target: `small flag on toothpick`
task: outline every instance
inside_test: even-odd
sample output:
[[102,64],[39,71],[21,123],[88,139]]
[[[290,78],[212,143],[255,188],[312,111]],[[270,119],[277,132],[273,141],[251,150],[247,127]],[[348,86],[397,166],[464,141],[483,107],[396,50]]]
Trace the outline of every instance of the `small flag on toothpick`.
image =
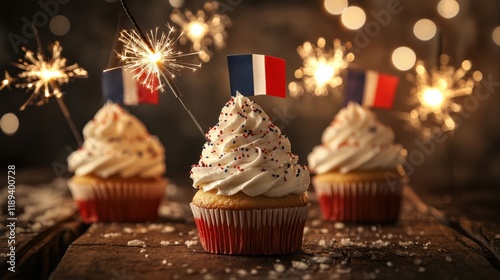
[[255,54],[244,54],[240,55],[230,55],[227,57],[231,91],[231,95],[235,96],[237,91],[238,92],[245,96],[262,95],[270,95],[285,98],[286,96],[286,82],[285,61],[279,58],[265,55]]
[[118,67],[114,68],[103,70],[102,83],[102,88],[105,101],[110,100],[116,103],[120,103],[129,106],[137,105],[143,103],[158,104],[158,92],[157,88],[159,83],[157,81],[153,88],[149,88],[139,82],[141,79],[134,78],[134,71],[122,67]]
[[351,101],[352,101],[364,106],[387,109],[391,109],[393,105],[396,91],[399,80],[398,77],[369,70],[358,70],[348,69],[347,73],[345,106]]

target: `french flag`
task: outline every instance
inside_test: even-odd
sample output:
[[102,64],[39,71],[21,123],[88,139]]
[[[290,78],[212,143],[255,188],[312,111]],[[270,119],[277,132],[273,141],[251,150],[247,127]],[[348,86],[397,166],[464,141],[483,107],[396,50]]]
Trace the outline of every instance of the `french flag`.
[[230,82],[231,95],[235,96],[237,91],[238,92],[245,96],[262,95],[270,95],[285,98],[286,96],[286,82],[285,61],[279,58],[265,55],[255,54],[242,54],[240,55],[230,55],[227,57]]
[[121,67],[114,68],[103,70],[102,81],[102,88],[105,101],[110,100],[116,103],[132,106],[143,103],[158,104],[158,92],[157,88],[159,84],[158,80],[153,86],[153,89],[148,88],[139,82],[143,77],[136,78],[134,73],[132,70]]
[[356,102],[361,105],[386,109],[391,109],[393,105],[396,91],[399,81],[398,77],[369,70],[364,71],[362,70],[358,70],[348,69],[347,73],[346,90],[346,96],[345,105],[352,101]]

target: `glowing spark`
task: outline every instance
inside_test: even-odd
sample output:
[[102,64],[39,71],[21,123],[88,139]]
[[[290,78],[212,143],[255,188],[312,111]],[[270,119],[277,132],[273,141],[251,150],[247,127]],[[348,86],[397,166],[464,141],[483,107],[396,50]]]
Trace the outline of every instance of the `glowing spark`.
[[1,91],[4,87],[8,87],[10,90],[10,85],[15,79],[11,77],[7,71],[5,71],[5,75],[3,80],[2,81],[0,85],[0,89]]
[[326,42],[324,38],[319,38],[316,46],[306,41],[303,45],[298,47],[297,51],[303,61],[303,66],[295,71],[295,77],[302,80],[299,82],[295,81],[290,83],[288,87],[290,91],[290,95],[294,97],[300,96],[306,92],[310,92],[317,96],[321,96],[328,95],[331,89],[335,89],[342,84],[341,70],[347,68],[349,62],[354,61],[354,54],[345,52],[350,48],[350,42],[342,46],[340,40],[334,40],[333,45],[333,49],[329,50],[325,49]]
[[6,71],[5,78],[1,83],[0,90],[12,83],[17,88],[22,88],[34,91],[20,110],[24,110],[26,106],[31,104],[42,105],[46,103],[52,97],[61,98],[63,93],[61,92],[60,87],[68,82],[73,78],[82,78],[87,77],[87,71],[75,64],[67,66],[67,59],[61,56],[62,48],[57,41],[52,46],[51,51],[52,55],[48,60],[41,53],[37,53],[24,49],[25,53],[24,60],[20,59],[18,63],[13,64],[23,71],[18,74],[16,78],[11,78]]
[[404,116],[412,126],[420,130],[424,137],[430,137],[437,128],[443,131],[452,131],[456,128],[456,124],[453,118],[454,114],[462,110],[462,106],[457,102],[456,98],[471,94],[475,85],[481,80],[482,76],[479,71],[474,72],[473,77],[466,77],[467,73],[471,69],[472,65],[470,61],[466,60],[462,62],[460,68],[456,69],[452,66],[448,65],[449,59],[447,55],[441,55],[440,60],[440,65],[438,69],[434,68],[427,70],[423,61],[417,61],[415,69],[415,75],[411,77],[415,82],[415,87],[413,90],[413,102],[417,106]]
[[211,59],[212,52],[210,51],[209,47],[213,45],[218,49],[224,48],[226,37],[227,39],[226,27],[231,25],[231,22],[228,16],[217,14],[216,11],[218,8],[218,3],[214,1],[205,3],[204,10],[198,10],[195,14],[188,10],[183,13],[178,9],[175,9],[172,13],[170,17],[175,23],[181,27],[184,35],[180,39],[181,44],[186,44],[189,40],[192,44],[192,50],[199,52],[199,56],[202,61],[207,62]]
[[[122,30],[119,39],[124,45],[123,53],[119,54],[121,59],[125,64],[125,68],[132,69],[135,74],[135,78],[141,83],[152,90],[157,89],[164,91],[162,82],[160,78],[163,71],[172,77],[182,69],[189,69],[194,71],[200,67],[200,64],[185,63],[179,60],[183,57],[196,54],[198,53],[189,53],[185,54],[173,48],[179,37],[173,37],[174,29],[170,27],[168,34],[161,32],[157,28],[153,31],[151,30],[146,36],[154,51],[151,51],[147,43],[143,41],[139,34],[135,30],[131,31]],[[138,78],[143,76],[143,80]]]

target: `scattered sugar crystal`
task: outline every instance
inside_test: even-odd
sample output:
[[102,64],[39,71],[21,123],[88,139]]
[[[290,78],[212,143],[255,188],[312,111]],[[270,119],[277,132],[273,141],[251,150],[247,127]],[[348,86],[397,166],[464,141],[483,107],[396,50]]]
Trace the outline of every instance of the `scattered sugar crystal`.
[[105,234],[101,234],[102,237],[106,238],[110,238],[118,236],[120,236],[123,234],[119,233],[107,233]]
[[203,278],[205,280],[214,280],[216,279],[214,275],[210,274],[205,274]]
[[200,270],[200,274],[204,274],[208,272],[208,269],[207,268],[203,268]]
[[165,246],[171,245],[170,244],[170,242],[168,241],[162,241],[164,240],[160,241],[160,245]]
[[253,275],[254,275],[258,274],[258,270],[254,268],[250,270],[250,274]]
[[357,227],[357,232],[360,233],[364,231],[364,227],[360,226]]
[[371,231],[376,232],[377,231],[377,227],[373,225],[370,227]]
[[179,236],[183,236],[185,234],[183,232],[179,232],[178,234]]
[[194,273],[194,269],[190,268],[189,267],[186,271],[187,274],[191,274]]
[[162,261],[162,265],[165,265],[167,262],[167,260],[165,259],[163,260]]
[[189,264],[185,263],[183,264],[182,265],[183,269],[184,268],[188,267],[188,265]]
[[420,272],[425,272],[426,270],[426,268],[424,267],[419,267],[418,270]]
[[161,231],[163,233],[171,233],[175,231],[175,227],[168,225],[164,227],[163,228]]
[[230,272],[231,274],[231,270],[228,266],[226,269],[225,267],[225,272],[229,274]]
[[315,219],[317,220],[313,220],[311,223],[311,226],[316,227],[321,225],[322,224],[322,220],[320,219]]
[[189,247],[197,244],[199,242],[195,240],[187,240],[186,242],[185,240],[185,244],[189,249]]
[[140,251],[140,253],[143,253],[147,250],[143,248],[142,248]]
[[328,257],[316,256],[315,256],[311,259],[316,263],[329,263],[333,260],[332,259]]
[[145,254],[145,256],[147,259],[149,255],[147,254]]
[[304,227],[303,233],[305,234],[309,232],[310,230],[310,228],[306,226],[307,227]]
[[311,278],[311,275],[310,274],[306,274],[302,276],[302,278],[303,280],[307,280]]
[[145,244],[145,242],[137,239],[133,239],[135,240],[131,240],[127,242],[127,246],[134,246],[138,247],[146,245]]
[[386,264],[387,267],[393,267],[393,263],[391,261],[387,261]]
[[353,242],[350,241],[350,238],[342,238],[340,244],[346,246],[353,245]]
[[274,269],[277,271],[275,272],[282,273],[286,270],[284,269],[286,269],[284,265],[280,263],[278,263],[274,265]]
[[345,224],[340,222],[335,222],[334,224],[334,228],[338,230],[343,229],[345,228]]
[[400,241],[398,242],[400,246],[407,247],[412,245],[415,243],[412,241]]
[[372,247],[375,248],[379,248],[386,247],[391,243],[388,241],[377,240],[372,243]]
[[174,263],[169,263],[171,262],[167,263],[167,266],[172,266],[173,264]]
[[322,263],[321,264],[320,262],[319,267],[321,270],[326,270],[330,268],[330,265]]
[[338,269],[337,267],[337,272],[341,274],[347,274],[351,273],[351,268],[349,267],[339,267]]
[[307,263],[306,263],[302,261],[292,261],[292,267],[300,270],[306,270],[308,267]]
[[131,228],[127,227],[125,227],[125,229],[124,227],[122,231],[125,233],[132,233],[133,231]]
[[322,228],[321,230],[320,228],[320,232],[323,234],[326,234],[330,231],[326,228]]
[[180,243],[177,241],[174,242],[175,245],[179,245]]
[[237,272],[238,276],[243,277],[247,276],[248,274],[248,272],[244,269],[238,269]]
[[445,258],[446,261],[448,262],[452,262],[452,260],[451,256],[448,256],[448,254]]
[[494,238],[495,239],[500,239],[500,234],[496,234]]
[[318,245],[321,246],[325,246],[326,245],[326,241],[323,239],[322,239],[318,241]]

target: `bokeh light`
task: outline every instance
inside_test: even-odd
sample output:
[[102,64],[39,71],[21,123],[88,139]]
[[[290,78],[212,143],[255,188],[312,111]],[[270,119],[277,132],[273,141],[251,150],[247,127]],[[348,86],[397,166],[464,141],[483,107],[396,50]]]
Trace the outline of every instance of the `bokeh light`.
[[6,113],[1,117],[0,122],[0,128],[4,134],[8,135],[12,135],[16,133],[19,127],[19,121],[16,115],[12,113]]
[[414,34],[418,39],[423,41],[427,41],[431,39],[436,35],[437,29],[436,24],[432,21],[428,19],[422,19],[418,21],[414,24],[413,30]]
[[51,19],[49,23],[49,27],[51,31],[54,35],[61,36],[62,36],[68,33],[70,29],[70,22],[68,18],[62,15],[56,15]]
[[442,0],[438,3],[437,8],[437,10],[440,15],[445,18],[449,19],[455,17],[458,13],[460,8],[458,2],[455,0]]
[[175,8],[179,8],[183,6],[184,2],[184,0],[169,0],[169,4],[173,7]]
[[495,44],[499,46],[500,46],[500,26],[499,26],[495,28],[492,34],[492,38]]
[[365,23],[366,19],[366,15],[364,11],[359,7],[355,6],[351,6],[347,8],[344,11],[341,16],[341,21],[344,26],[349,29],[354,30],[361,28]]
[[414,65],[416,61],[416,55],[414,51],[408,47],[402,46],[403,47],[399,47],[393,51],[392,56],[392,62],[395,67],[399,70],[404,71],[411,69]]
[[348,1],[346,0],[325,0],[324,2],[324,6],[327,12],[333,15],[338,15],[344,12],[346,9],[348,5]]

